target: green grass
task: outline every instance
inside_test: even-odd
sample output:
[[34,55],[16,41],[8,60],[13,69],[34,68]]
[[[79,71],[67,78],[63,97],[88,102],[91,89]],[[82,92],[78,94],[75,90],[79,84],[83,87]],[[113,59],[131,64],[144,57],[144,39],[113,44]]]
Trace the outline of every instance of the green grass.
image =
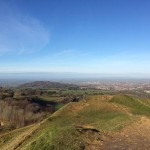
[[61,97],[56,96],[52,96],[42,95],[43,96],[38,96],[38,98],[44,101],[54,102],[58,102],[61,101]]
[[117,95],[113,97],[114,98],[109,101],[112,103],[116,103],[129,107],[132,111],[133,114],[142,115],[150,116],[150,107],[147,105],[146,104],[144,101],[131,97],[127,95],[123,95],[119,94],[121,95]]
[[[97,103],[95,106],[95,103],[99,101],[96,97],[93,101],[94,96],[90,98],[88,98],[88,102],[89,106],[78,110],[74,110],[74,108],[79,108],[82,104],[84,107],[84,102],[82,101],[78,103],[71,103],[67,105],[59,111],[54,115],[48,119],[38,131],[30,140],[31,140],[31,144],[26,148],[29,150],[43,150],[41,149],[48,150],[79,150],[83,149],[85,140],[87,135],[83,134],[82,134],[74,127],[77,125],[89,125],[101,131],[101,132],[112,131],[117,131],[128,125],[134,121],[136,119],[133,117],[131,117],[124,113],[116,110],[112,110],[109,108],[103,107],[104,105],[101,106],[101,103]],[[106,102],[106,104],[106,106],[108,102]],[[97,106],[98,104],[98,107],[94,107]]]
[[[89,90],[91,89],[78,89],[76,90],[64,90],[63,89],[62,94],[69,94],[80,95],[78,94],[87,95],[100,95],[108,93],[108,91],[104,90],[95,89]],[[110,91],[109,92],[110,94]]]
[[150,99],[142,99],[141,102],[148,106],[149,108],[150,106]]
[[61,128],[55,127],[54,127],[50,130],[41,135],[39,139],[33,142],[32,143],[27,149],[30,150],[62,150],[80,150],[82,145],[80,142],[81,139],[78,137],[80,137],[80,133],[76,131],[73,127],[67,127],[69,126]]
[[126,114],[122,112],[114,111],[110,109],[101,108],[99,109],[86,109],[82,111],[79,113],[80,117],[80,124],[88,124],[93,126],[101,131],[114,131],[119,130],[126,125],[131,122],[131,118]]
[[54,106],[54,107],[56,111],[63,107],[65,104],[59,103],[58,104]]
[[10,132],[10,134],[8,134],[6,133],[7,134],[3,133],[5,134],[0,135],[0,147],[9,142],[13,140],[14,138],[15,137],[19,135],[24,132],[26,132],[29,128],[33,126],[34,125],[31,125],[29,126],[15,130]]
[[[67,104],[61,109],[56,112],[51,116],[43,123],[38,128],[32,135],[32,136],[25,141],[21,146],[20,149],[24,148],[28,150],[82,150],[88,136],[86,132],[84,133],[79,132],[76,128],[76,126],[90,126],[94,128],[99,130],[101,133],[106,132],[116,132],[121,130],[121,129],[135,121],[138,117],[134,114],[144,114],[149,115],[150,111],[149,107],[143,104],[137,99],[135,99],[126,95],[118,95],[109,101],[101,98],[101,96],[90,96],[85,99],[78,102],[74,102]],[[125,108],[128,107],[134,112],[132,116],[122,110],[122,108]],[[95,137],[93,132],[89,134],[93,138]],[[121,110],[114,106],[120,106]],[[60,104],[58,108],[62,107]],[[117,102],[119,104],[113,104]]]

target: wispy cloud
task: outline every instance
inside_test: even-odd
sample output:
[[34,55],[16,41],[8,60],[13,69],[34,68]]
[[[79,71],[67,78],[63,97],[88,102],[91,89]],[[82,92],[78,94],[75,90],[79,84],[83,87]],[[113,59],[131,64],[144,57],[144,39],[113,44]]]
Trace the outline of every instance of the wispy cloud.
[[42,49],[42,48],[48,44],[50,37],[50,35],[48,29],[37,19],[33,17],[26,16],[23,14],[19,14],[18,16],[18,12],[12,10],[10,6],[8,6],[5,4],[6,5],[0,6],[0,10],[3,6],[7,7],[5,11],[4,8],[0,12],[0,54],[13,53],[20,55],[25,54],[32,53]]
[[70,49],[68,50],[66,50],[60,51],[54,54],[54,56],[62,56],[70,54],[69,55],[72,54],[73,54],[74,51]]

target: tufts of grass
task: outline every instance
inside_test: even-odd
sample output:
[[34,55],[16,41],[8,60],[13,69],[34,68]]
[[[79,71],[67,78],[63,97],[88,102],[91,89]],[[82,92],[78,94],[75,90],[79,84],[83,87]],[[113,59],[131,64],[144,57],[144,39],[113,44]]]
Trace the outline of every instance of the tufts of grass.
[[117,95],[113,97],[110,101],[112,103],[116,103],[129,107],[132,111],[133,114],[142,115],[150,116],[150,107],[143,102],[141,102],[143,101],[129,96],[127,95],[123,95],[119,94],[121,95]]
[[101,108],[102,109],[96,110],[90,110],[88,109],[81,112],[80,113],[80,124],[88,124],[93,126],[101,131],[114,131],[119,130],[129,123],[131,122],[131,118],[128,115],[121,112],[114,111]]
[[10,133],[7,134],[7,133],[0,136],[0,147],[6,144],[7,143],[11,142],[13,139],[22,133],[25,132],[33,126],[34,125],[32,125],[18,129],[15,130],[10,132]]
[[32,143],[28,148],[30,150],[37,150],[41,149],[46,150],[77,150],[81,150],[83,145],[81,142],[80,135],[80,133],[76,131],[73,127],[65,127],[61,128],[54,128],[51,130],[45,133],[37,140],[33,142]]

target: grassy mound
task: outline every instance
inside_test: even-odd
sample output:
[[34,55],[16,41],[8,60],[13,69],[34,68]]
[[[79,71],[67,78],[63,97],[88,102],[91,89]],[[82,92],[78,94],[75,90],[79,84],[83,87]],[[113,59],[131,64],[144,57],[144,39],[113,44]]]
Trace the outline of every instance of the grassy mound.
[[109,103],[108,101],[112,97],[96,96],[90,96],[90,97],[80,102],[76,103],[71,103],[67,105],[54,114],[44,123],[42,125],[38,130],[38,132],[33,135],[28,141],[22,145],[22,147],[26,147],[26,149],[33,150],[41,149],[56,150],[60,149],[65,150],[79,150],[84,148],[85,143],[90,143],[93,139],[97,139],[100,135],[91,130],[89,131],[79,131],[76,126],[81,126],[84,128],[86,127],[98,130],[101,133],[108,131],[117,131],[119,130],[133,121],[134,119],[129,116],[119,109],[115,107],[114,106],[114,105]]
[[[36,150],[83,150],[88,143],[97,142],[104,139],[103,134],[111,132],[117,132],[121,130],[121,129],[137,120],[137,116],[135,114],[144,114],[148,116],[150,113],[150,108],[143,102],[137,99],[124,95],[118,95],[113,97],[111,96],[90,96],[83,100],[79,102],[73,102],[68,104],[61,108],[47,119],[37,126],[29,137],[28,133],[32,129],[30,128],[21,132],[22,136],[14,134],[16,137],[4,143],[8,145],[8,147],[14,143],[16,138],[19,146],[17,149]],[[134,115],[129,115],[129,112],[125,111],[127,107],[132,111]],[[23,136],[28,135],[28,138],[24,138],[25,140],[21,142],[20,141],[19,137],[25,137]],[[9,137],[9,133],[7,136],[2,136],[1,139],[2,141],[5,138]]]
[[119,94],[121,95],[117,95],[113,97],[110,101],[112,103],[116,103],[129,107],[132,111],[133,114],[142,115],[150,116],[150,108],[149,104],[146,100],[142,100],[128,96],[129,95],[123,95]]

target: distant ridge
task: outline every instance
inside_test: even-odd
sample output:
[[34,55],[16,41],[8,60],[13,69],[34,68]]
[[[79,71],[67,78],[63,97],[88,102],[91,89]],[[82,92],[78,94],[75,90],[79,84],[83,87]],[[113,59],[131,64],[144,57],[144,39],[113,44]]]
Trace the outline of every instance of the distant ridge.
[[33,82],[27,83],[20,85],[19,86],[19,87],[24,88],[78,88],[78,86],[73,84],[61,83],[57,82],[43,81],[37,81]]

